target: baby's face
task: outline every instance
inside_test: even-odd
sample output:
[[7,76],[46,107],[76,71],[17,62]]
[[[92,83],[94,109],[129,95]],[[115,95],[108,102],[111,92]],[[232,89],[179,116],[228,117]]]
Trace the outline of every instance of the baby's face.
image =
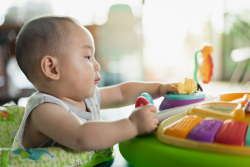
[[64,91],[66,91],[69,96],[75,100],[82,100],[93,95],[95,90],[96,86],[101,78],[99,74],[100,66],[95,59],[94,55],[95,51],[94,41],[92,36],[87,29],[77,26],[73,26],[71,31],[72,31],[71,37],[69,39],[69,44],[65,48],[65,53],[60,59],[61,81],[64,86]]

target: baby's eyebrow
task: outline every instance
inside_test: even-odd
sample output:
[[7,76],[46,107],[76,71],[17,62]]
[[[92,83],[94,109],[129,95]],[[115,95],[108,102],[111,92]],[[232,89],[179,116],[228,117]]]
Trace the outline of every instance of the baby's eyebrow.
[[84,48],[88,48],[92,50],[94,50],[93,46],[89,45],[85,45]]

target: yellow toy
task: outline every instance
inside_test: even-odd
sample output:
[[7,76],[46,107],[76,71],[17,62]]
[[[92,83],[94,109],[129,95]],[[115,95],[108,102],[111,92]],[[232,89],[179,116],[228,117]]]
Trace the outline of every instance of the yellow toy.
[[217,117],[223,119],[232,119],[245,122],[250,122],[250,117],[246,115],[249,115],[249,113],[245,112],[250,102],[250,96],[249,94],[245,94],[243,97],[236,102],[233,101],[229,103],[224,101],[216,102],[206,103],[199,105],[193,107],[192,109],[188,110],[187,109],[187,114],[194,115],[210,116]]
[[197,82],[196,84],[195,80],[187,78],[185,78],[185,81],[183,85],[180,81],[178,84],[178,93],[183,94],[193,94],[197,89]]

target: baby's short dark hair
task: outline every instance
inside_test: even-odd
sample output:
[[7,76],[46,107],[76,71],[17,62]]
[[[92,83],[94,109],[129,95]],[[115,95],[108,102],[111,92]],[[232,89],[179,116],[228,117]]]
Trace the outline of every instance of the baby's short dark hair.
[[24,24],[19,33],[16,40],[16,57],[19,67],[30,81],[33,82],[37,80],[37,71],[43,56],[47,55],[54,56],[62,55],[63,45],[67,43],[68,37],[69,32],[70,34],[70,27],[72,24],[76,25],[80,25],[78,21],[70,17],[66,17],[50,15],[42,16],[33,19]]

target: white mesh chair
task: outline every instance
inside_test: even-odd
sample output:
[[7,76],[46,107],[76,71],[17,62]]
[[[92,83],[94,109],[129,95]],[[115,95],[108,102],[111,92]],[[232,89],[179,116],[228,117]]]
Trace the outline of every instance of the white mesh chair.
[[[235,71],[234,71],[232,76],[230,80],[229,86],[231,87],[233,84],[238,83],[239,83],[240,79],[244,72],[245,68],[247,68],[248,61],[250,58],[250,47],[246,47],[244,48],[236,49],[231,52],[231,57],[234,62],[237,62],[237,65]],[[241,88],[241,90],[246,90],[250,85],[250,69],[249,66],[245,74],[241,83],[240,82]]]

